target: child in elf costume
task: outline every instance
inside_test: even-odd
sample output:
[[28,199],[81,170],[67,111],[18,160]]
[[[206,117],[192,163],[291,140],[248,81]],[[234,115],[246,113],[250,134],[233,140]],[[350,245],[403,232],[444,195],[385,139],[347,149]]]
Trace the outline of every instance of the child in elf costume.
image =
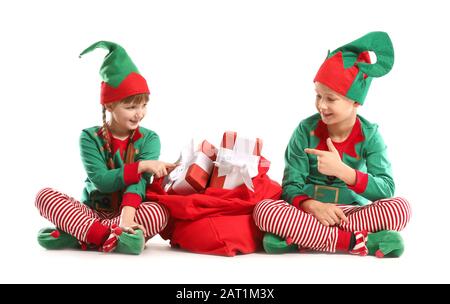
[[[283,189],[282,200],[264,200],[254,208],[254,218],[258,227],[265,232],[263,243],[266,252],[273,253],[290,252],[304,249],[329,252],[349,252],[353,254],[398,257],[404,252],[403,241],[398,232],[404,228],[410,219],[410,205],[404,198],[393,197],[395,187],[391,171],[391,166],[386,154],[386,147],[376,125],[357,115],[357,109],[363,104],[373,77],[381,77],[390,71],[394,62],[394,53],[392,43],[386,32],[372,32],[329,53],[319,70],[314,80],[316,93],[316,107],[319,113],[303,120],[295,130],[285,152],[285,161],[286,165],[282,185]],[[372,64],[368,52],[373,51],[377,57],[376,63]]]
[[[160,177],[166,175],[175,165],[159,161],[160,145],[159,135],[138,125],[145,115],[150,92],[147,83],[122,47],[112,42],[98,41],[82,52],[79,57],[99,47],[109,51],[100,70],[103,81],[101,85],[101,102],[103,109],[103,125],[82,130],[80,139],[81,157],[87,174],[86,185],[80,202],[64,194],[50,188],[44,188],[37,195],[35,203],[41,215],[53,223],[57,228],[43,228],[38,235],[39,244],[48,249],[72,248],[80,247],[84,248],[93,247],[105,252],[115,251],[120,253],[137,254],[141,253],[147,240],[158,233],[166,226],[168,219],[168,212],[166,208],[154,202],[144,202],[146,186],[151,176]],[[106,111],[111,113],[110,121],[106,122]]]

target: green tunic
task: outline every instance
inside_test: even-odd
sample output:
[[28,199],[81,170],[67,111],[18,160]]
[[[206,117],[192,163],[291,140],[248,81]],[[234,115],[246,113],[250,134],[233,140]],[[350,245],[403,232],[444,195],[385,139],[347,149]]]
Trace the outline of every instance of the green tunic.
[[160,153],[160,141],[158,135],[153,131],[140,127],[136,131],[131,141],[134,145],[135,150],[134,163],[125,165],[119,150],[114,154],[113,159],[115,165],[115,169],[109,169],[107,166],[108,153],[105,147],[106,141],[102,134],[100,127],[96,126],[82,131],[80,138],[80,146],[81,158],[87,175],[81,201],[96,210],[113,211],[111,208],[112,195],[119,191],[123,191],[122,205],[131,205],[137,207],[145,197],[146,186],[150,182],[151,174],[137,174],[138,162],[142,160],[158,160]]
[[391,166],[386,154],[386,146],[378,130],[378,126],[358,115],[356,122],[349,137],[341,144],[335,144],[344,163],[356,170],[357,176],[356,186],[348,186],[340,179],[324,175],[319,172],[317,166],[317,156],[305,153],[304,148],[311,148],[328,151],[326,141],[328,134],[326,126],[321,120],[318,113],[300,122],[294,132],[287,147],[285,154],[285,167],[282,185],[283,189],[282,198],[291,204],[295,198],[300,199],[307,197],[323,202],[342,204],[351,204],[364,205],[372,201],[394,196],[395,185],[392,177]]

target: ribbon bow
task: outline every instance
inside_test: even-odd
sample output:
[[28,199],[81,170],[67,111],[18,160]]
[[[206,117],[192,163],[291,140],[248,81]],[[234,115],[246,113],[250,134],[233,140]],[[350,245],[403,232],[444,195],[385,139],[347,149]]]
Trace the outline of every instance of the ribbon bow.
[[226,175],[230,178],[240,180],[252,191],[254,191],[254,187],[251,179],[258,174],[258,166],[260,157],[253,154],[256,141],[254,140],[240,138],[238,137],[233,148],[233,150],[221,147],[217,156],[217,161],[214,162],[218,168],[218,176],[220,177]]

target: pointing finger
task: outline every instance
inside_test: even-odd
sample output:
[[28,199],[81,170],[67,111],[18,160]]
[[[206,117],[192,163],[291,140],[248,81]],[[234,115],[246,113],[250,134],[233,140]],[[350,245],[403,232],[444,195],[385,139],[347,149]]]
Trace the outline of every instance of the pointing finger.
[[314,149],[306,148],[303,150],[308,154],[318,155],[317,156],[323,155],[323,151]]
[[168,163],[164,163],[165,167],[168,168],[174,168],[178,166],[178,164]]

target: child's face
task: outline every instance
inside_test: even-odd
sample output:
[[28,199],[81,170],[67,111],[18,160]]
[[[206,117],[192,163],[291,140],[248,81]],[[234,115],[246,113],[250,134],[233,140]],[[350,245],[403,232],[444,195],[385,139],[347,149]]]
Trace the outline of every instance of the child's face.
[[111,113],[111,118],[115,125],[123,131],[131,131],[135,129],[139,126],[140,121],[145,117],[147,110],[147,102],[139,103],[127,103],[117,102],[107,106],[107,110]]
[[335,124],[342,122],[346,120],[354,118],[356,115],[356,110],[359,104],[336,92],[319,82],[315,82],[316,100],[316,107],[321,116],[323,122],[328,125]]

